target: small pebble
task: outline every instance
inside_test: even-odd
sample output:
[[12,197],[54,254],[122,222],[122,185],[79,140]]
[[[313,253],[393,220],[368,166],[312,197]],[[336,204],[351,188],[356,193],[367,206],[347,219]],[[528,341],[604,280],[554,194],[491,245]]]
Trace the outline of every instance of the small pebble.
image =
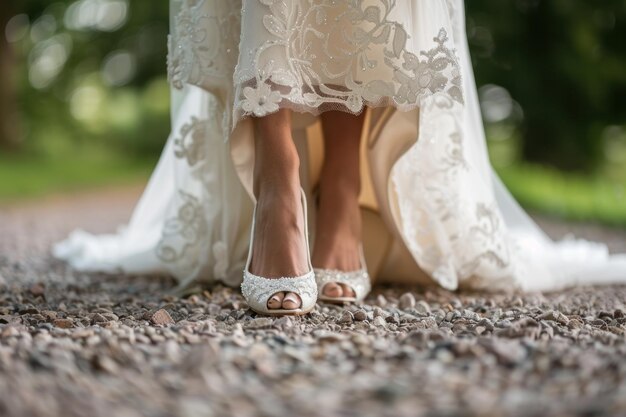
[[55,319],[52,324],[56,327],[65,329],[74,327],[74,323],[72,319]]
[[376,316],[373,321],[373,323],[375,326],[384,327],[386,326],[386,322],[384,318],[381,316]]
[[164,309],[159,309],[151,315],[150,320],[153,324],[162,326],[171,325],[175,323],[170,314]]
[[384,307],[388,304],[387,300],[384,295],[380,294],[376,297],[376,304],[380,307]]
[[270,327],[273,325],[273,321],[271,318],[265,317],[260,317],[252,320],[248,323],[246,327],[250,329],[260,329]]
[[2,331],[1,336],[4,338],[8,337],[17,336],[20,334],[19,330],[12,326],[6,326]]
[[274,326],[281,328],[289,328],[293,327],[293,320],[288,316],[284,316],[279,318],[278,318],[273,322]]
[[423,300],[419,300],[415,305],[415,310],[422,314],[429,314],[431,311],[429,304],[425,301]]
[[353,322],[354,318],[353,314],[350,311],[346,310],[342,313],[342,314],[338,321],[338,323],[343,324],[350,324]]
[[[101,314],[100,313],[96,313],[92,315],[91,319],[94,324],[104,323],[108,321],[108,319]],[[158,324],[160,323],[156,323],[154,324]]]
[[30,293],[35,296],[39,296],[44,295],[45,291],[45,284],[41,283],[34,283],[29,289]]
[[354,320],[359,321],[365,321],[367,318],[367,314],[364,310],[360,309],[354,312]]
[[404,293],[399,299],[399,307],[404,310],[411,309],[413,309],[416,305],[416,301],[414,295],[411,293]]

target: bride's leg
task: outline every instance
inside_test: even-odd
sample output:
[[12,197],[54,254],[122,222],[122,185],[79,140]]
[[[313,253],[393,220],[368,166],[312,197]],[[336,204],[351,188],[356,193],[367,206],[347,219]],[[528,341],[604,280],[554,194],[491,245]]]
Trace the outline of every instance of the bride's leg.
[[[364,116],[364,112],[359,115],[355,115],[339,111],[330,111],[322,114],[322,119],[324,138],[324,161],[320,181],[320,202],[316,224],[316,235],[312,261],[314,266],[318,268],[352,271],[360,268],[359,246],[361,242],[361,220],[358,199],[360,188],[359,147]],[[331,297],[354,297],[354,291],[349,287],[342,284],[330,283],[324,287],[324,295]]]
[[[304,221],[301,200],[299,174],[299,158],[291,134],[291,115],[289,110],[281,109],[276,113],[255,119],[256,137],[255,141],[254,192],[257,199],[256,225],[251,270],[252,274],[269,277],[300,276],[308,271],[306,248],[304,240]],[[278,293],[268,301],[268,309],[298,309],[302,302],[296,293]]]

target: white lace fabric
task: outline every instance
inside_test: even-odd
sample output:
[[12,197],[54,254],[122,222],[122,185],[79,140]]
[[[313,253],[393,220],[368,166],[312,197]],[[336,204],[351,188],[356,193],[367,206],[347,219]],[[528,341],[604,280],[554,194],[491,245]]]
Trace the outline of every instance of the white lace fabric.
[[[241,54],[234,74],[235,92],[234,112],[237,118],[253,115],[262,116],[284,107],[316,114],[331,108],[359,114],[365,106],[383,106],[392,105],[402,110],[408,110],[419,105],[421,99],[437,92],[445,92],[462,103],[460,68],[445,27],[449,27],[448,22],[440,20],[440,27],[426,39],[413,38],[408,34],[403,13],[412,11],[416,3],[391,0],[365,2],[244,0],[243,8],[242,43],[246,48]],[[445,8],[443,2],[431,2],[431,8]],[[417,45],[429,47],[420,51]]]
[[[260,117],[284,108],[315,115],[331,109],[359,114],[365,107],[392,106],[402,113],[417,109],[412,144],[394,163],[387,183],[389,188],[378,194],[397,199],[398,213],[386,223],[399,232],[416,265],[446,288],[470,287],[494,290],[547,290],[580,283],[626,282],[626,256],[610,256],[604,245],[581,241],[552,242],[530,220],[493,173],[487,155],[483,129],[465,33],[463,0],[171,0],[171,35],[169,39],[168,72],[172,87],[172,132],[153,177],[128,226],[118,234],[101,237],[78,232],[55,247],[55,254],[81,269],[135,272],[167,271],[186,285],[195,281],[221,281],[233,286],[239,284],[247,250],[252,204],[246,189],[250,186],[241,174],[240,152],[249,153],[245,146],[232,153],[228,141],[250,116]],[[395,136],[393,117],[377,140],[405,140]],[[370,172],[373,177],[388,173]]]

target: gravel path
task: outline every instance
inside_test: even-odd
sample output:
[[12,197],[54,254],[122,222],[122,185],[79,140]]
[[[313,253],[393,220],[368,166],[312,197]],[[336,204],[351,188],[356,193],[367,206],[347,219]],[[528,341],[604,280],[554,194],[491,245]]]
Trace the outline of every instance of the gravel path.
[[[183,299],[167,295],[173,284],[167,277],[133,277],[75,273],[48,256],[49,245],[76,226],[89,226],[89,231],[109,231],[126,220],[141,189],[134,187],[114,190],[0,208],[0,416],[318,416],[561,416],[626,415],[626,286],[579,288],[554,294],[496,295],[394,287],[378,288],[361,307],[342,307],[319,304],[312,315],[302,318],[263,318],[245,310],[242,296],[230,289],[219,286]],[[626,250],[626,233],[590,226],[577,226],[572,230],[589,238],[604,239],[616,250]],[[558,237],[571,230],[569,225],[543,219],[542,225]]]

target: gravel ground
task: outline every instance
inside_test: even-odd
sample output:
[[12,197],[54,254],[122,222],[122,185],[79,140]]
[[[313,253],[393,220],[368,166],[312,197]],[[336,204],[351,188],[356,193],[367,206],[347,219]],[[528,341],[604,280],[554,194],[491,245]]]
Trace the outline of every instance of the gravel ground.
[[[626,415],[626,286],[577,288],[555,294],[496,295],[401,287],[377,288],[363,305],[347,307],[319,304],[310,317],[266,319],[248,311],[239,292],[218,286],[182,299],[169,295],[174,283],[166,277],[134,277],[76,273],[48,256],[49,243],[62,237],[76,225],[88,226],[91,231],[109,231],[126,219],[141,189],[130,188],[34,202],[0,209],[0,415],[5,416],[381,416],[573,416]],[[626,250],[626,233],[592,226],[573,226],[544,219],[541,224],[558,237],[570,231],[609,242],[613,250]]]

